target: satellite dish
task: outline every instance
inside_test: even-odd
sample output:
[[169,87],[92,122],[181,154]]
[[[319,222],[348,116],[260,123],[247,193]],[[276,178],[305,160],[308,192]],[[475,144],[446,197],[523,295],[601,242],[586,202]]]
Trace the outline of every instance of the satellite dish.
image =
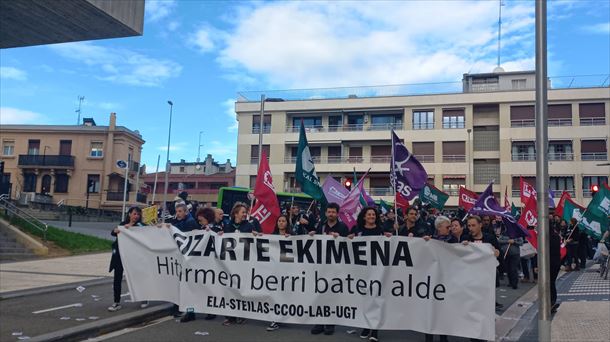
[[493,69],[493,73],[502,73],[506,71],[500,66],[498,66]]
[[200,170],[201,169],[201,165],[198,164],[195,166],[196,170]]

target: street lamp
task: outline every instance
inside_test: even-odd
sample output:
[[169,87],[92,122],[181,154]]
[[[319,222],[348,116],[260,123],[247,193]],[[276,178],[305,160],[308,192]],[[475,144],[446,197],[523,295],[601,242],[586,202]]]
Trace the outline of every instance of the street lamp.
[[169,116],[168,141],[167,147],[166,164],[165,180],[164,189],[164,196],[163,211],[162,222],[165,223],[165,218],[167,211],[167,204],[168,182],[169,182],[168,177],[170,170],[170,164],[169,155],[170,149],[171,129],[172,119],[173,107],[173,103],[170,99],[166,102],[170,105]]

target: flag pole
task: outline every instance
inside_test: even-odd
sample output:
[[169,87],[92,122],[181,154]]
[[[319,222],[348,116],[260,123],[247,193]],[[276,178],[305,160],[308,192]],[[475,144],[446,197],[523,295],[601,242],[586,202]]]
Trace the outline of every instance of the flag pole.
[[537,209],[539,214],[538,255],[539,278],[538,291],[539,306],[538,335],[540,341],[551,341],[551,318],[550,277],[550,259],[549,250],[550,246],[549,231],[550,225],[548,219],[548,161],[548,127],[547,123],[548,113],[547,106],[548,102],[547,93],[548,84],[547,71],[547,0],[536,0],[535,5],[535,31],[536,35],[535,44],[536,55],[535,66],[536,132],[536,149],[538,153],[536,160],[536,186],[542,193],[537,203]]
[[[397,201],[397,193],[396,191],[395,180],[393,185],[392,183],[392,187],[394,203],[394,229],[396,233],[397,236],[398,234],[398,222]],[[391,174],[390,179],[395,176],[394,175],[394,160],[395,156],[394,145],[395,145],[393,139],[394,135],[394,131],[392,128],[391,133],[391,168],[390,170]]]

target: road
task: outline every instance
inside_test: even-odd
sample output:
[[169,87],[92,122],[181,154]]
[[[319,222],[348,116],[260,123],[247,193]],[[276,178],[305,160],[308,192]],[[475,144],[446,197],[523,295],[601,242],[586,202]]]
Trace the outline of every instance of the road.
[[118,223],[108,222],[72,222],[72,226],[69,227],[68,221],[46,221],[49,225],[69,231],[74,232],[81,233],[87,235],[95,236],[100,238],[109,240],[114,239],[110,233],[114,227],[116,227]]
[[[74,288],[57,292],[36,294],[25,297],[6,299],[0,301],[0,316],[2,320],[0,327],[0,341],[17,341],[19,337],[27,336],[31,337],[63,329],[125,313],[139,310],[139,303],[124,302],[123,309],[115,313],[108,312],[107,307],[113,303],[112,292],[112,283],[108,282],[104,284],[87,287],[81,293]],[[127,293],[127,286],[124,281],[122,301],[130,299]],[[160,303],[150,303],[155,306]],[[21,333],[21,335],[12,335]]]

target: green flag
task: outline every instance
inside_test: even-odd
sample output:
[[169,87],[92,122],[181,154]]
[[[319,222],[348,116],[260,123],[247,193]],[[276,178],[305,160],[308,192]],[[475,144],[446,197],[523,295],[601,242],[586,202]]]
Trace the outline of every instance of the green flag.
[[449,195],[443,192],[432,185],[426,184],[419,193],[419,197],[423,203],[429,203],[433,207],[442,210],[445,204],[449,197]]
[[582,220],[582,215],[585,209],[567,197],[564,202],[563,217],[569,224],[570,220],[570,219],[574,218],[578,221]]
[[316,173],[315,168],[308,144],[303,123],[301,123],[299,140],[296,164],[295,173],[295,177],[303,192],[309,195],[319,202],[323,205],[327,202],[323,192],[319,178]]
[[606,217],[610,216],[610,190],[605,184],[601,185],[599,190],[594,196],[588,206],[587,209],[588,212],[592,212],[595,216]]
[[519,216],[520,216],[520,212],[519,208],[514,205],[515,204],[511,202],[511,215],[516,218]]
[[382,213],[382,214],[386,214],[391,210],[391,206],[386,202],[382,199],[380,201],[380,205]]
[[597,216],[594,212],[587,210],[582,214],[582,219],[579,223],[579,228],[584,229],[587,234],[593,238],[599,240],[602,236],[608,229],[609,222],[607,216]]

